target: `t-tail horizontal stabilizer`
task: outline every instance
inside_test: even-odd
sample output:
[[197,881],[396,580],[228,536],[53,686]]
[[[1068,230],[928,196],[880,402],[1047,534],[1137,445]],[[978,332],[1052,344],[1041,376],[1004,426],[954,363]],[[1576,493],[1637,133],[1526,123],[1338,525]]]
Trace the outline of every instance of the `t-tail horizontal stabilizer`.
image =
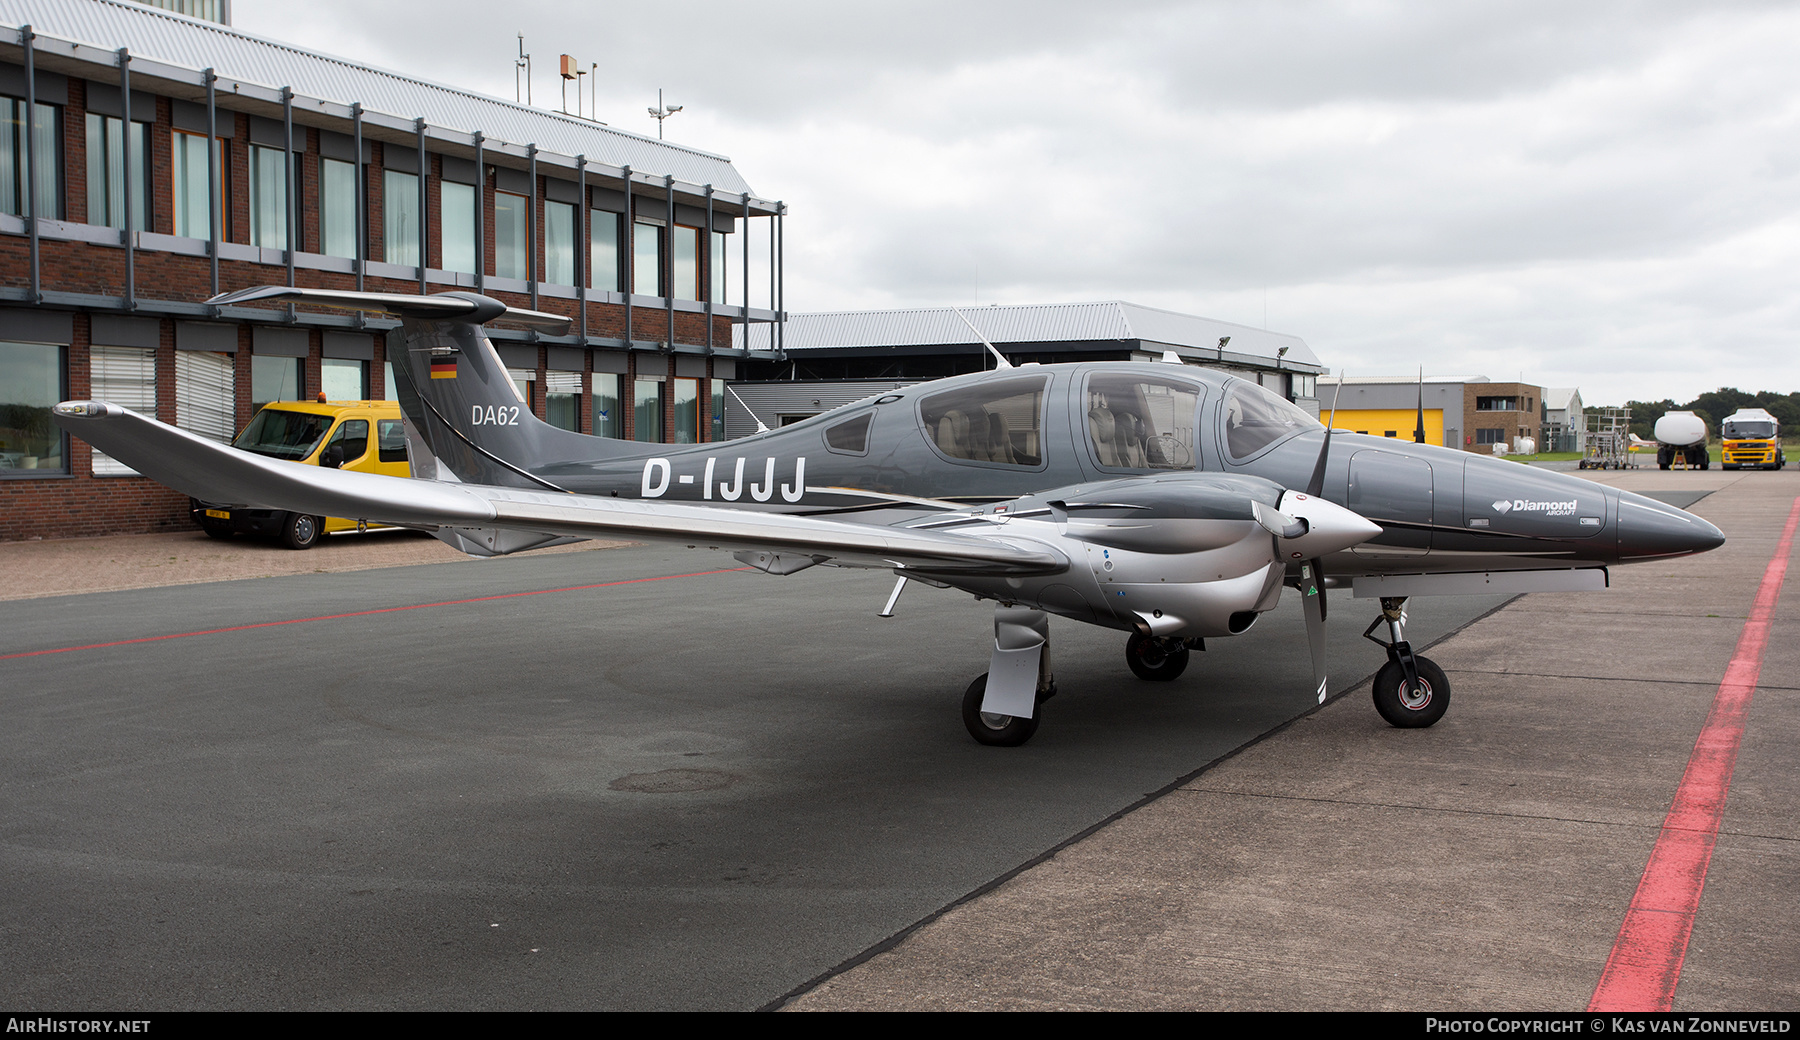
[[395,393],[407,422],[409,453],[417,476],[479,484],[553,491],[565,490],[551,473],[566,464],[647,455],[656,449],[652,446],[584,435],[557,428],[537,419],[482,325],[488,322],[518,323],[547,334],[567,334],[570,317],[510,307],[500,301],[472,292],[414,295],[263,286],[219,296],[208,302],[224,306],[263,303],[289,303],[393,315],[401,320],[401,328],[389,333],[386,354],[395,374]]

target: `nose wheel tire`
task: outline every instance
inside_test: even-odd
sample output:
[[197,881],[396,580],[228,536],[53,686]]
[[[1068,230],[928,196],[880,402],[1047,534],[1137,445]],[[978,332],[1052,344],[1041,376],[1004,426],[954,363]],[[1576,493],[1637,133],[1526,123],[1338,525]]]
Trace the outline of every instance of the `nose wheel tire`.
[[1180,639],[1155,637],[1136,633],[1128,641],[1126,648],[1126,659],[1133,673],[1141,679],[1149,681],[1172,681],[1182,674],[1188,663],[1190,651]]
[[1376,709],[1387,722],[1399,728],[1421,728],[1433,725],[1446,713],[1450,699],[1450,685],[1442,669],[1426,658],[1414,657],[1418,683],[1406,689],[1403,669],[1391,660],[1383,666],[1374,679],[1372,695]]
[[299,513],[289,513],[281,529],[281,538],[284,544],[291,549],[300,550],[310,549],[317,543],[322,533],[323,525],[323,518]]
[[969,734],[978,742],[985,745],[1010,747],[1024,744],[1036,733],[1041,716],[1041,704],[1049,695],[1039,695],[1037,714],[1029,718],[981,712],[981,708],[985,695],[988,676],[985,672],[970,684],[963,697],[962,716]]

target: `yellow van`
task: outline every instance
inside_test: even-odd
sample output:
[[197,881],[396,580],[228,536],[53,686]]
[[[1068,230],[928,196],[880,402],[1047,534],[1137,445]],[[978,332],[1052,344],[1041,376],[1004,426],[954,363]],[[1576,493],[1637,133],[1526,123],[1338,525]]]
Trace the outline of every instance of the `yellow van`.
[[[264,406],[233,442],[235,448],[274,458],[356,471],[410,477],[405,436],[397,401],[323,401],[319,402],[275,402]],[[229,538],[236,534],[274,535],[294,550],[311,548],[323,534],[357,528],[357,521],[264,509],[231,508],[190,499],[192,517],[210,537]]]

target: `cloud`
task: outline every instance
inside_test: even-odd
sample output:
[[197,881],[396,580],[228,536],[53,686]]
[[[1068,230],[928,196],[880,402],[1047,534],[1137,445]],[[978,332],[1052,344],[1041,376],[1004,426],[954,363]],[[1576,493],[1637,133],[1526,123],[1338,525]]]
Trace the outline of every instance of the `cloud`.
[[1800,67],[1789,59],[1800,11],[1775,3],[1161,3],[668,5],[649,14],[525,1],[496,12],[476,3],[259,5],[239,0],[237,22],[251,31],[509,97],[518,30],[537,58],[536,103],[555,101],[555,49],[598,63],[601,117],[649,134],[656,88],[686,109],[668,122],[669,137],[729,155],[759,193],[786,201],[787,306],[797,310],[909,304],[1125,298],[1258,325],[1300,334],[1331,367],[1507,374],[1582,388],[1587,399],[1684,397],[1723,383],[1787,390],[1800,386],[1794,351],[1793,225],[1800,160]]

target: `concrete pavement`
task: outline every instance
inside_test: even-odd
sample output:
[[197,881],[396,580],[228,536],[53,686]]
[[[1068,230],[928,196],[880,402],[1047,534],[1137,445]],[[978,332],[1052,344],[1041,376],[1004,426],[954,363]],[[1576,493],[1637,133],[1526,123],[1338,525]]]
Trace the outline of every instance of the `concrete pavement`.
[[[925,924],[899,942],[791,999],[788,1009],[1432,1009],[1581,1010],[1593,992],[1800,485],[1794,473],[1593,472],[1607,484],[1676,497],[1712,492],[1692,508],[1727,532],[1727,546],[1701,557],[1617,568],[1608,593],[1526,595],[1431,651],[1456,686],[1450,714],[1431,730],[1393,731],[1371,712],[1364,686],[1220,763],[1178,789]],[[1800,613],[1791,587],[1780,602],[1674,1006],[1676,1010],[1782,1010],[1800,1005],[1800,790],[1793,758],[1800,727]]]

